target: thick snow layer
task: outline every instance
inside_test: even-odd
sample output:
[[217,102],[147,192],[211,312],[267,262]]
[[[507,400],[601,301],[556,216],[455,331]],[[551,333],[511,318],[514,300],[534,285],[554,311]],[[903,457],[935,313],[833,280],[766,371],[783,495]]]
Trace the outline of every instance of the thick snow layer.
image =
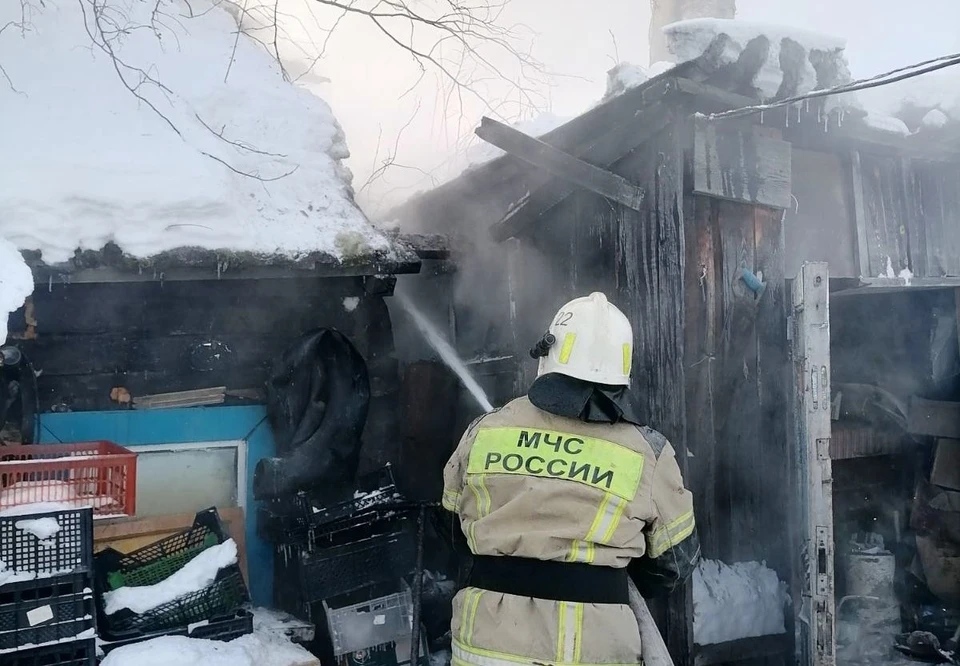
[[129,609],[135,613],[142,614],[162,605],[206,588],[213,583],[219,570],[237,562],[237,545],[230,539],[223,543],[209,548],[202,552],[176,572],[161,582],[148,586],[122,587],[104,594],[105,611],[108,616],[124,609]]
[[911,133],[905,122],[898,118],[870,109],[866,109],[867,113],[863,120],[866,125],[874,129],[903,136],[907,136]]
[[675,63],[662,61],[645,68],[626,62],[621,62],[607,72],[607,88],[602,101],[607,100],[645,83],[649,80],[661,75],[675,67]]
[[925,128],[937,129],[943,127],[949,123],[950,119],[944,112],[937,108],[934,108],[925,114],[920,124]]
[[169,666],[173,664],[180,666],[294,666],[315,662],[315,658],[303,648],[274,633],[256,632],[225,643],[221,642],[183,637],[164,637],[118,648],[110,652],[101,662],[101,666]]
[[784,608],[787,598],[784,585],[780,582],[775,572],[758,562],[737,563],[731,566],[718,561],[702,560],[694,574],[693,587],[694,615],[694,643],[701,645],[706,645],[753,637],[784,633]]
[[845,48],[845,40],[839,38],[790,27],[728,19],[692,19],[667,25],[662,29],[667,39],[667,47],[679,63],[697,59],[709,49],[722,34],[729,37],[722,52],[714,54],[720,66],[737,61],[750,42],[760,37],[766,37],[770,42],[764,62],[753,83],[763,98],[768,99],[776,95],[784,79],[781,60],[781,51],[787,39],[803,49],[800,79],[797,92],[808,92],[816,87],[817,75],[809,56],[812,51],[839,53]]
[[41,540],[46,540],[53,536],[60,531],[60,523],[54,518],[48,516],[43,518],[17,521],[14,526],[18,529],[29,533]]
[[[343,259],[389,249],[389,240],[373,229],[352,201],[349,171],[340,163],[348,154],[341,129],[325,101],[284,80],[275,62],[258,44],[237,33],[237,21],[215,0],[100,0],[95,14],[92,0],[49,0],[30,4],[24,30],[7,29],[0,37],[0,59],[13,86],[0,77],[0,155],[16,156],[0,162],[0,234],[19,248],[39,250],[47,264],[68,260],[77,248],[99,249],[112,240],[131,256],[144,257],[182,247],[301,256],[315,251]],[[1,2],[0,26],[21,22],[21,2]]]
[[[18,250],[13,244],[2,237],[3,217],[0,212],[0,346],[6,341],[8,332],[7,327],[9,315],[20,308],[26,299],[33,292],[33,279],[31,271]],[[0,119],[4,116],[0,111]],[[2,93],[0,93],[0,100],[2,100]]]

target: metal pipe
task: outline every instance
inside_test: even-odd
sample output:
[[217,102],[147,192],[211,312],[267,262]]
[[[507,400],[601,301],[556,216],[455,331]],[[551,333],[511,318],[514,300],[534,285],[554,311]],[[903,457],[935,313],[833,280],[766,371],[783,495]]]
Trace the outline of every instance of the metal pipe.
[[646,603],[632,580],[628,580],[628,589],[629,605],[637,620],[641,636],[642,663],[646,666],[675,666],[658,628],[655,623]]

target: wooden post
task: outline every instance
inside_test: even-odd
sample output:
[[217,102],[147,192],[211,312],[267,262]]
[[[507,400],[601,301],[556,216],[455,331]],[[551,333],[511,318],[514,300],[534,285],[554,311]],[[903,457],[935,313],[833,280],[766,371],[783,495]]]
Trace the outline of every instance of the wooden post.
[[800,531],[795,554],[793,590],[797,637],[797,665],[802,666],[834,666],[836,662],[835,647],[834,548],[832,501],[832,465],[829,453],[831,428],[829,285],[827,265],[823,263],[805,263],[794,283],[793,296],[794,313],[793,346],[796,434],[792,463],[797,516]]

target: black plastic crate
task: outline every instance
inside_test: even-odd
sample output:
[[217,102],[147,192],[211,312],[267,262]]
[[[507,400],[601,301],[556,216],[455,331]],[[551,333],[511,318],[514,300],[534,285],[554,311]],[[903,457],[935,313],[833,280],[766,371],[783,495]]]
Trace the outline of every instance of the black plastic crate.
[[[0,516],[0,559],[9,570],[40,575],[92,572],[93,550],[93,513],[91,508],[78,508],[33,514],[10,516]],[[18,523],[51,517],[58,522],[60,529],[48,539],[41,540],[33,534],[17,527]]]
[[416,522],[409,519],[397,519],[379,525],[382,531],[357,541],[327,548],[302,548],[280,547],[274,556],[281,559],[280,567],[283,577],[291,576],[299,583],[299,594],[301,602],[310,603],[348,593],[373,584],[399,579],[412,571],[416,560]]
[[187,636],[191,638],[222,641],[230,641],[253,632],[253,615],[248,611],[241,609],[230,615],[212,619],[205,624],[191,627],[183,627],[171,630],[145,633],[135,631],[124,634],[110,642],[101,642],[101,648],[105,654],[119,647],[137,643],[164,636]]
[[193,527],[126,555],[109,548],[94,556],[97,610],[100,633],[107,640],[113,640],[126,632],[154,632],[180,628],[197,622],[233,613],[250,599],[239,566],[235,564],[220,570],[213,584],[205,589],[167,603],[142,614],[137,614],[125,609],[108,616],[104,613],[103,593],[125,585],[139,586],[155,584],[166,578],[209,547],[222,543],[229,538],[214,508],[197,513]]
[[397,489],[390,464],[382,468],[359,478],[355,487],[336,495],[301,492],[292,497],[272,501],[265,504],[258,510],[258,535],[268,541],[279,544],[304,545],[317,538],[351,528],[354,524],[378,520],[386,513],[411,509],[417,507],[401,495]]
[[27,644],[36,645],[72,638],[95,627],[95,610],[92,575],[87,573],[65,575],[0,586],[0,651],[18,649]]
[[96,640],[91,638],[41,647],[0,655],[0,661],[6,666],[96,666],[97,662],[96,651]]

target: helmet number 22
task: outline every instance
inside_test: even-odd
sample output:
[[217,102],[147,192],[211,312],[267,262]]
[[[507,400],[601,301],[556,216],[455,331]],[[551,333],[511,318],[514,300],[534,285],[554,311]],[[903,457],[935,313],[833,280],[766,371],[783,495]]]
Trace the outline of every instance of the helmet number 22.
[[573,312],[564,312],[562,311],[558,313],[557,318],[554,323],[554,326],[566,326],[573,316]]

